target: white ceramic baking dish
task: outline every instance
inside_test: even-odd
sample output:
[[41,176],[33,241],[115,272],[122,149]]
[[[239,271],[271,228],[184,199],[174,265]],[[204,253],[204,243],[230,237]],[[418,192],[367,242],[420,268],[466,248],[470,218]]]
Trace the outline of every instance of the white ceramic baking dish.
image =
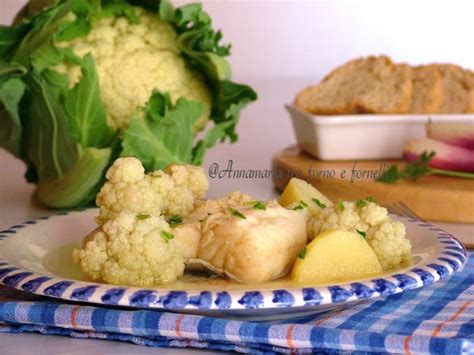
[[429,115],[425,114],[419,115],[412,114],[394,115],[361,114],[355,115],[335,115],[331,116],[315,115],[303,111],[292,105],[286,106],[291,116],[297,140],[302,149],[319,159],[326,160],[380,159],[397,159],[403,157],[403,148],[409,140],[426,137],[425,126],[428,121],[437,122],[457,122],[474,124],[474,114],[439,114]]

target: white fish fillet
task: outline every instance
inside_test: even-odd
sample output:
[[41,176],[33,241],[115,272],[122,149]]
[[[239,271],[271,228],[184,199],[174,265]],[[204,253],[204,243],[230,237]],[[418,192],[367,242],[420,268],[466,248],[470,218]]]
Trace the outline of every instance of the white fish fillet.
[[[202,220],[198,221],[200,232],[200,241],[195,233],[193,237],[183,235],[187,227],[183,225],[178,233],[175,232],[175,241],[182,249],[187,258],[199,260],[189,260],[189,264],[198,263],[204,266],[210,264],[210,269],[215,272],[224,274],[234,280],[245,283],[259,283],[277,279],[285,275],[289,272],[299,253],[304,247],[307,241],[306,226],[308,214],[303,211],[295,211],[284,208],[275,201],[265,201],[266,210],[255,209],[251,204],[244,204],[251,198],[246,196],[242,201],[234,196],[221,200],[207,201],[207,207],[202,206],[196,210]],[[232,213],[231,208],[240,212],[245,218],[240,217]],[[193,241],[185,245],[184,239]]]

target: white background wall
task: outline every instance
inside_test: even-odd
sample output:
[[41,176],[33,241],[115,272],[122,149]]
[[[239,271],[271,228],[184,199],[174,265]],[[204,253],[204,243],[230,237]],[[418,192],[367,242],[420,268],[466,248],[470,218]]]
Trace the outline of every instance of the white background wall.
[[[259,100],[244,110],[238,128],[240,139],[236,144],[223,144],[207,152],[204,167],[216,162],[222,167],[226,166],[229,159],[234,159],[236,169],[270,169],[272,155],[295,141],[290,121],[283,105],[292,101],[296,93],[306,85],[313,83],[335,66],[351,58],[362,55],[385,53],[397,60],[418,63],[434,61],[448,61],[457,63],[474,69],[474,0],[459,1],[383,0],[334,1],[272,0],[215,0],[204,2],[217,27],[223,30],[226,40],[233,43],[233,55],[231,59],[235,78],[253,86],[259,94]],[[258,197],[267,197],[272,195],[272,183],[268,180],[249,180],[213,180],[210,197],[222,196],[223,191],[243,190]],[[0,21],[7,24],[26,0],[0,0]],[[187,3],[187,0],[173,0],[177,4]]]
[[[240,77],[319,77],[335,66],[351,58],[363,55],[385,53],[397,60],[418,63],[437,61],[454,62],[474,69],[474,1],[398,0],[360,0],[356,1],[340,0],[212,0],[204,2],[217,27],[223,30],[226,40],[233,44],[232,62],[235,74]],[[1,23],[7,23],[26,0],[0,0]],[[190,0],[175,0],[174,4],[183,4]]]
[[227,1],[206,1],[206,6],[212,14],[217,25],[223,29],[226,37],[234,45],[234,54],[233,63],[240,74],[256,76],[318,76],[330,70],[336,65],[354,57],[371,54],[385,53],[397,60],[418,63],[434,61],[448,61],[474,68],[474,1],[367,0],[349,1],[340,0],[332,1],[310,0],[288,1],[255,0]]

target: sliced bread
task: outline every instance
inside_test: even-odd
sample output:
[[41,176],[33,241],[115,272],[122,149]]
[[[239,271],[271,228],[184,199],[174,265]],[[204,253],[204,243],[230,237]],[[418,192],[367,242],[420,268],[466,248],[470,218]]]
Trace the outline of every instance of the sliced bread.
[[468,112],[470,108],[471,92],[474,88],[474,78],[472,72],[465,70],[458,66],[451,64],[434,64],[430,66],[437,69],[441,73],[443,80],[443,90],[444,92],[442,105],[439,111],[441,113],[463,113]]
[[410,75],[410,68],[406,66],[394,65],[388,57],[384,56],[370,57],[353,60],[337,68],[332,72],[318,85],[306,88],[295,98],[295,105],[300,108],[316,114],[345,114],[366,112],[397,113],[408,112],[411,103],[412,87]]
[[360,94],[356,100],[357,106],[360,112],[369,113],[379,113],[383,114],[402,113],[406,113],[410,111],[413,89],[413,84],[411,80],[411,67],[404,64],[395,65],[390,68],[381,68],[380,72],[376,71],[370,90]]
[[474,89],[472,89],[469,94],[468,105],[468,109],[467,107],[466,113],[474,113]]
[[441,108],[443,101],[443,78],[440,72],[434,66],[418,66],[412,68],[412,74],[413,92],[410,113],[437,113]]

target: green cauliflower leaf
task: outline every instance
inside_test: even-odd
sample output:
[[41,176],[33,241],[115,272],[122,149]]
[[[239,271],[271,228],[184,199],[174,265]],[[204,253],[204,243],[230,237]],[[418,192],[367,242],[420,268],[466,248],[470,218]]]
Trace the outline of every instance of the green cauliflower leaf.
[[191,159],[193,139],[193,125],[202,113],[202,104],[181,98],[173,106],[169,95],[155,91],[146,106],[131,120],[129,128],[125,132],[123,139],[123,150],[120,156],[133,156],[142,161],[143,165],[147,171],[152,171],[165,168],[170,162],[183,163],[189,163]]

